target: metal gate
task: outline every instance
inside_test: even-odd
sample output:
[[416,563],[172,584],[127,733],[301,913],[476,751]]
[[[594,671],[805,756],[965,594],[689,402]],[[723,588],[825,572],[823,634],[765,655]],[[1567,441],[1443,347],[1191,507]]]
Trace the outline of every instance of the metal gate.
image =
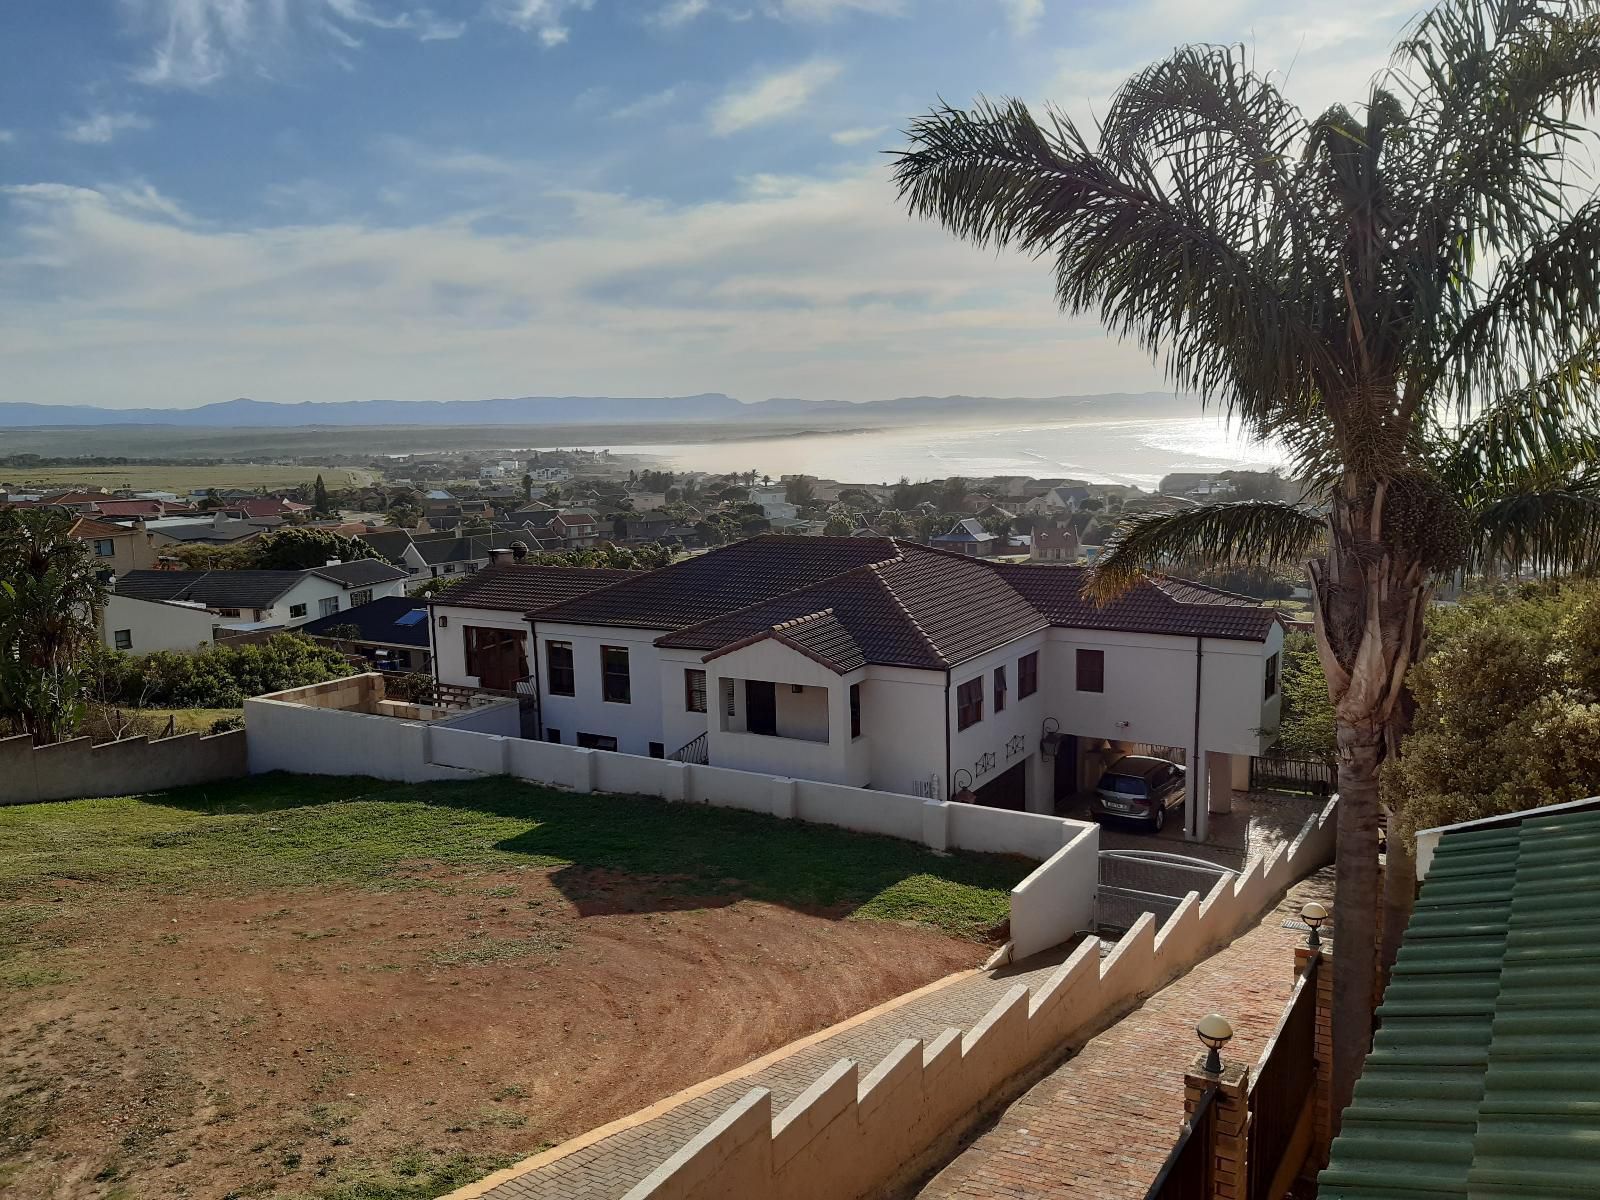
[[1298,760],[1268,756],[1252,756],[1249,765],[1249,785],[1251,791],[1281,791],[1306,793],[1325,798],[1337,788],[1337,768],[1330,764],[1312,760]]
[[1113,933],[1127,931],[1145,911],[1155,914],[1158,927],[1167,920],[1191,890],[1206,895],[1220,877],[1237,875],[1235,870],[1201,858],[1160,851],[1130,850],[1107,850],[1099,852],[1099,876],[1096,901],[1096,924],[1099,929]]

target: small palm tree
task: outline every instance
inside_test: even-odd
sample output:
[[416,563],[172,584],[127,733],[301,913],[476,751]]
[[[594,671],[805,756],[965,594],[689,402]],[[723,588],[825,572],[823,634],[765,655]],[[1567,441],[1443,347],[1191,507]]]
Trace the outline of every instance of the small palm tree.
[[1405,673],[1420,651],[1431,580],[1462,565],[1491,560],[1555,570],[1595,563],[1600,496],[1594,472],[1600,281],[1600,202],[1574,156],[1590,134],[1572,115],[1590,111],[1600,88],[1600,17],[1592,0],[1445,0],[1406,31],[1390,69],[1373,81],[1359,116],[1341,105],[1308,119],[1234,47],[1184,47],[1125,82],[1107,111],[1094,146],[1064,114],[1038,119],[1019,101],[937,110],[915,121],[894,173],[908,207],[974,242],[1050,257],[1063,309],[1097,313],[1108,328],[1158,356],[1173,381],[1257,434],[1289,440],[1311,485],[1310,505],[1225,505],[1140,517],[1106,553],[1097,584],[1104,591],[1181,554],[1232,562],[1309,559],[1318,647],[1337,713],[1339,758],[1338,906],[1348,948],[1335,959],[1334,1103],[1342,1111],[1368,1048],[1378,956],[1356,952],[1378,940],[1378,768],[1405,727]]

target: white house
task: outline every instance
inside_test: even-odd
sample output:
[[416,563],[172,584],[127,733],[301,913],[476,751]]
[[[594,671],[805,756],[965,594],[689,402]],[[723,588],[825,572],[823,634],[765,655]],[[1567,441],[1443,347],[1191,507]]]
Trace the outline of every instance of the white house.
[[768,518],[795,519],[798,514],[797,506],[787,501],[785,490],[781,489],[755,489],[750,492],[749,502],[760,506],[764,515]]
[[101,610],[99,622],[103,643],[110,648],[142,654],[165,650],[188,652],[212,643],[219,618],[201,605],[187,602],[142,599],[135,596],[112,593]]
[[403,595],[407,577],[405,571],[376,559],[362,559],[305,570],[132,571],[120,577],[114,586],[117,594],[150,601],[180,602],[201,607],[226,623],[254,625],[261,628],[291,628],[314,619],[366,604],[377,597]]
[[[514,569],[524,574],[501,608],[459,590],[433,603],[434,661],[439,680],[471,686],[491,670],[502,688],[523,678],[537,680],[542,730],[549,741],[943,798],[959,795],[987,805],[1052,812],[1058,800],[1092,784],[1108,756],[1143,745],[1178,746],[1192,764],[1190,828],[1203,833],[1208,776],[1227,788],[1234,756],[1259,754],[1276,737],[1282,629],[1274,614],[1253,601],[1181,581],[1149,582],[1102,608],[1081,598],[1082,568],[986,562],[884,538],[766,538],[750,539],[652,571],[598,584],[566,568],[491,568],[463,587],[478,588]],[[572,598],[545,602],[562,585]],[[532,597],[523,622],[513,612]]]

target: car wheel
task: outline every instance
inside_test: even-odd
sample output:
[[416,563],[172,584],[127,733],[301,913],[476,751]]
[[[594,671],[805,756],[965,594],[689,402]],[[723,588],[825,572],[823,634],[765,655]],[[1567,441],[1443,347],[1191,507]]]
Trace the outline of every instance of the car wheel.
[[1153,828],[1159,834],[1164,828],[1166,817],[1165,818],[1166,809],[1164,803],[1157,806],[1154,817]]

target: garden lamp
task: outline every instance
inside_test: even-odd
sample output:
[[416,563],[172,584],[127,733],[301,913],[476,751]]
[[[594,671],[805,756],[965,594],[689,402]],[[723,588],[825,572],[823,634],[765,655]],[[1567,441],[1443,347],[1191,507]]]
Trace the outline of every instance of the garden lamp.
[[1321,947],[1320,928],[1329,916],[1327,908],[1319,902],[1312,901],[1304,905],[1301,910],[1301,917],[1303,921],[1309,928],[1309,934],[1307,944],[1308,948],[1315,950]]
[[1220,1074],[1223,1066],[1219,1051],[1233,1035],[1234,1031],[1228,1020],[1219,1014],[1213,1013],[1201,1019],[1195,1027],[1197,1036],[1209,1048],[1202,1069],[1209,1074]]

